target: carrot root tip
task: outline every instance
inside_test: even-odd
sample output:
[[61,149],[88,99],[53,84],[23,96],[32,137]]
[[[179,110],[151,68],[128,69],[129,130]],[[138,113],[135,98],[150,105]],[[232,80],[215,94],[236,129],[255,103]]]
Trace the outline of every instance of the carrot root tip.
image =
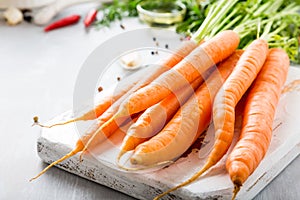
[[241,186],[240,184],[236,184],[235,182],[234,187],[232,199],[233,200],[235,199],[237,195],[240,190]]
[[79,156],[79,162],[82,163],[83,162],[83,158],[84,154],[86,151],[85,150],[81,152]]
[[43,128],[51,128],[55,126],[65,125],[67,124],[81,120],[82,120],[82,118],[78,118],[72,119],[62,122],[57,123],[50,125],[44,125],[40,123],[37,116],[36,115],[33,119],[34,122],[33,122],[32,126],[39,126]]
[[33,119],[34,123],[33,121],[32,127],[35,126],[46,127],[44,128],[49,127],[42,124],[40,124],[38,116],[34,116]]
[[34,123],[38,123],[39,119],[38,116],[34,116],[33,119]]
[[125,162],[126,164],[130,158],[127,158],[127,160],[125,160],[123,165],[120,162],[123,155],[127,152],[129,151],[121,150],[120,151],[117,157],[116,162],[117,166],[121,169],[125,170],[126,171],[134,171],[135,169],[136,168],[132,168],[126,167],[125,164],[124,166]]
[[33,121],[32,128],[34,126],[38,126],[48,128],[48,126],[41,124],[40,124],[38,116],[34,116],[33,119],[34,123]]
[[49,126],[41,124],[39,122],[35,122],[31,125],[34,126],[39,126],[43,128],[50,128],[54,126],[51,125]]
[[30,178],[30,182],[36,179],[42,175],[49,170],[49,169],[65,160],[73,156],[79,152],[80,150],[81,152],[81,146],[77,146],[77,147],[64,156],[48,165],[47,167],[42,170],[39,174],[31,179]]
[[131,164],[136,165],[138,164],[138,161],[136,159],[132,158],[130,160]]
[[76,118],[78,119],[71,119],[64,122],[62,122],[50,125],[50,126],[47,127],[50,128],[51,128],[55,126],[65,125],[71,123],[81,120],[81,118]]
[[82,163],[83,161],[83,159],[81,155],[79,158],[79,162]]
[[210,161],[209,161],[202,167],[203,168],[192,176],[192,177],[176,186],[162,193],[154,198],[155,200],[156,198],[156,200],[161,198],[166,195],[178,189],[190,184],[196,180],[212,166],[213,166],[213,163]]
[[32,178],[28,181],[31,182],[37,178],[34,178],[36,177]]
[[120,161],[122,157],[127,151],[123,150],[121,150],[118,155],[116,159],[117,166],[118,165],[120,164]]

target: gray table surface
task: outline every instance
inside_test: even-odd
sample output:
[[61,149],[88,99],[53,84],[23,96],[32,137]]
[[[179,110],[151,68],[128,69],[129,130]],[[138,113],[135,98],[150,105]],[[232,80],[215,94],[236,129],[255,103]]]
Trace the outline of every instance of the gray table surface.
[[[93,50],[106,39],[123,31],[117,24],[109,29],[85,31],[82,21],[77,25],[48,33],[44,33],[42,28],[25,22],[15,27],[9,27],[1,20],[0,25],[0,134],[2,141],[0,147],[0,199],[70,199],[74,200],[89,199],[118,199],[129,200],[134,198],[55,168],[50,169],[47,173],[31,184],[28,180],[46,166],[38,157],[36,151],[36,141],[40,133],[37,127],[31,127],[33,116],[39,115],[41,119],[49,119],[63,112],[72,108],[73,88],[82,63]],[[256,200],[267,199],[300,199],[300,174],[299,170],[300,160],[299,156],[264,189],[257,195]],[[91,6],[76,6],[61,13],[59,17],[73,13],[85,14]],[[138,27],[146,27],[139,23],[137,19],[124,20],[126,30],[132,30]]]

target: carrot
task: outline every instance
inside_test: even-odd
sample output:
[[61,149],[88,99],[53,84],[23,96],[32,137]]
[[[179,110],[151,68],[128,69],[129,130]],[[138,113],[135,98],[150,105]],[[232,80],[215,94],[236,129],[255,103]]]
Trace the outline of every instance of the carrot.
[[202,75],[208,69],[217,63],[221,61],[231,55],[237,47],[239,43],[239,36],[235,32],[227,30],[220,33],[213,38],[203,43],[189,54],[187,57],[170,70],[164,73],[148,85],[142,88],[131,95],[129,97],[125,102],[123,102],[118,112],[115,117],[136,113],[146,109],[153,105],[157,103],[166,97],[173,91],[186,85],[190,83]]
[[233,138],[235,118],[235,107],[243,95],[247,90],[256,77],[263,65],[267,56],[268,50],[268,45],[266,41],[261,39],[255,39],[247,48],[241,57],[229,78],[225,82],[223,86],[219,91],[215,98],[213,108],[213,120],[215,128],[215,142],[213,148],[208,157],[203,167],[196,173],[192,177],[175,187],[164,193],[163,195],[189,184],[196,180],[196,179],[213,166],[223,157],[229,148],[231,144]]
[[[153,79],[169,69],[175,64],[183,59],[183,56],[185,56],[194,49],[197,45],[195,42],[191,41],[187,41],[182,44],[182,45],[175,53],[165,59],[161,61],[161,64],[157,64],[158,68],[155,69],[153,74],[151,76],[144,78],[144,80],[139,84],[134,87],[128,92],[119,99],[118,100],[114,105],[114,107],[110,108],[110,114],[106,119],[111,118],[106,123],[100,124],[99,123],[99,127],[95,132],[90,138],[89,140],[82,151],[83,152],[91,145],[96,145],[98,142],[96,138],[99,137],[97,136],[102,137],[101,132],[106,126],[111,126],[108,124],[115,123],[115,121],[119,121],[118,118],[115,118],[114,115],[117,111],[122,102],[131,94],[140,88],[141,88],[150,83]],[[105,134],[105,137],[109,137],[113,131],[110,131]],[[129,118],[129,116],[121,116],[122,119],[125,120]]]
[[[84,142],[87,142],[89,138],[88,135],[91,133],[93,133],[94,126],[90,126],[92,127],[87,131],[87,135],[83,136],[81,139],[76,142],[75,147],[75,148],[65,155],[59,159],[53,162],[45,168],[36,176],[29,180],[32,181],[36,179],[42,175],[52,167],[71,157],[75,155],[79,152],[81,152],[84,147]],[[124,137],[126,131],[132,123],[136,121],[137,119],[137,117],[136,117],[132,120],[128,122],[127,122],[121,126],[116,129],[115,132],[119,137]],[[117,142],[118,138],[116,137],[112,138],[110,140],[113,144]],[[93,146],[93,149],[97,147],[95,146]],[[96,124],[97,126],[97,123]]]
[[184,104],[194,91],[203,82],[203,78],[199,78],[192,82],[191,86],[189,86],[182,88],[177,92],[171,94],[160,102],[152,106],[143,112],[143,113],[138,119],[136,123],[135,123],[128,129],[127,134],[122,143],[120,152],[117,158],[117,163],[118,163],[122,155],[128,151],[132,150],[138,145],[152,137],[153,135],[157,134],[176,112],[180,106]]
[[[175,65],[179,62],[195,48],[196,48],[197,44],[195,42],[191,41],[185,41],[175,52],[175,53],[159,62],[159,63],[161,63],[156,65],[160,67],[155,67],[155,68],[151,74],[151,75],[146,77],[142,80],[129,91],[115,102],[114,106],[108,109],[107,114],[108,112],[107,116],[104,117],[107,122],[107,124],[103,123],[99,123],[98,129],[96,130],[95,128],[95,132],[92,136],[91,135],[89,141],[86,143],[85,148],[81,151],[84,152],[91,145],[97,145],[95,144],[100,142],[96,140],[98,134],[100,134],[99,138],[100,136],[101,138],[101,130],[107,126],[112,123],[115,123],[116,119],[113,117],[119,108],[120,104],[131,94],[140,88],[141,88],[150,83],[154,79],[161,74],[169,69]],[[108,132],[105,135],[105,137],[109,137],[113,131]],[[126,117],[120,117],[124,120],[128,119],[128,115],[126,119]]]
[[176,158],[186,151],[190,146],[208,126],[211,120],[211,110],[214,97],[225,80],[229,75],[240,57],[241,51],[238,51],[231,56],[226,60],[220,64],[218,68],[212,73],[205,83],[204,83],[197,89],[195,94],[186,102],[170,121],[163,129],[160,133],[153,137],[149,140],[137,146],[131,158],[131,164],[148,165],[155,165],[153,164],[172,160],[172,159]]
[[[135,115],[129,120],[127,120],[120,126],[118,128],[111,136],[107,137],[105,141],[102,141],[108,143],[111,145],[115,146],[119,146],[126,135],[127,132],[130,126],[138,120],[139,115]],[[92,153],[96,155],[100,153],[102,153],[103,149],[105,149],[107,148],[107,144],[102,145],[102,144],[100,145],[92,146],[88,149],[90,154],[91,153]]]
[[[224,31],[211,40],[200,45],[200,46],[205,45],[200,48],[198,47],[187,56],[192,58],[198,62],[191,64],[191,58],[189,62],[182,60],[179,64],[175,66],[179,72],[184,73],[189,78],[188,71],[184,72],[185,68],[190,67],[191,70],[195,72],[194,78],[190,78],[190,82],[191,82],[200,77],[207,69],[213,65],[211,59],[208,59],[207,53],[211,54],[211,52],[215,50],[213,49],[217,49],[221,55],[219,57],[213,54],[213,60],[217,62],[229,56],[234,50],[237,46],[239,42],[238,35],[231,31]],[[120,116],[120,109],[115,115],[110,118],[110,120],[100,126],[98,130],[90,139],[88,143],[87,143],[82,151],[83,152],[88,148],[91,143],[97,142],[95,139],[102,129],[109,125],[109,124],[114,123],[115,120],[120,117],[129,116],[128,114]],[[225,44],[216,46],[217,44],[217,40],[222,40],[227,38],[233,41],[229,46],[227,41],[223,43]],[[197,69],[193,67],[193,64],[201,65],[202,63],[207,65],[200,68],[200,72],[198,72],[198,67]],[[202,51],[202,57],[206,57],[201,59],[197,54]],[[178,65],[181,66],[181,63],[186,63],[182,66],[188,66],[186,67],[177,67]],[[184,80],[181,85],[182,87],[185,86],[186,82]],[[152,99],[151,95],[147,96],[148,101]],[[206,49],[206,53],[205,54],[201,48]],[[171,91],[170,90],[166,95],[162,98],[166,97]],[[169,79],[170,85],[174,84]],[[178,81],[177,77],[172,81]],[[165,89],[162,85],[159,89]],[[131,114],[137,113],[139,111],[136,111]],[[145,109],[137,109],[141,111]],[[176,86],[172,91],[175,91]],[[164,72],[163,77],[165,77],[165,73]],[[139,100],[144,101],[143,98]],[[180,88],[180,82],[178,85]],[[169,71],[165,72],[168,74]],[[149,86],[145,86],[145,88],[147,87]],[[154,92],[156,91],[151,90]],[[172,77],[172,72],[171,75]],[[151,84],[154,82],[150,83]],[[121,105],[122,106],[123,102]],[[108,136],[110,135],[105,135]]]
[[45,168],[37,175],[29,180],[32,181],[36,179],[42,175],[52,167],[57,164],[58,164],[67,159],[75,155],[79,152],[81,152],[84,147],[83,138],[85,137],[87,136],[82,136],[84,137],[80,139],[76,142],[75,147],[68,153],[59,159],[53,162]]
[[[96,134],[97,136],[97,141],[93,143],[93,147],[94,147],[102,142],[108,138],[112,133],[118,129],[119,125],[123,124],[128,118],[128,117],[119,118],[118,120],[110,120],[111,116],[113,116],[113,115],[118,107],[119,106],[116,105],[112,106],[101,115],[94,124],[93,123],[82,137],[77,141],[74,149],[72,150],[67,154],[61,158],[53,162],[43,170],[36,176],[29,181],[36,179],[43,174],[53,166],[71,157],[80,152],[84,152],[86,150],[86,146],[85,145],[90,142],[90,139],[95,137]],[[122,99],[121,97],[115,104],[118,104]],[[99,125],[100,127],[104,124],[105,124],[107,125],[103,126],[101,130],[99,130]],[[83,154],[80,155],[80,160],[82,159],[81,158]],[[111,122],[106,124],[106,123],[107,121]],[[101,132],[103,134],[98,134]]]
[[152,67],[149,67],[145,69],[135,73],[123,80],[116,86],[110,88],[110,92],[106,93],[106,94],[99,97],[94,108],[79,116],[69,120],[62,122],[57,123],[50,125],[44,125],[38,122],[38,118],[36,116],[34,119],[34,125],[38,125],[42,127],[50,128],[55,126],[62,125],[82,120],[86,121],[87,120],[91,120],[95,119],[105,112],[113,103],[126,94],[128,95],[150,83],[153,80],[166,71],[173,67],[192,51],[194,49],[199,45],[193,41],[184,41],[179,48],[175,50],[173,54],[161,60]]
[[227,159],[226,163],[226,167],[234,186],[233,198],[234,200],[242,185],[257,167],[265,155],[269,147],[272,135],[272,125],[274,118],[276,107],[281,93],[281,89],[286,79],[289,66],[290,65],[288,55],[281,49],[270,49],[267,59],[262,69],[250,89],[246,101],[242,131],[239,140]]
[[[121,88],[121,90],[117,90],[116,94],[112,97],[107,96],[100,99],[100,102],[95,109],[101,117],[101,118],[97,120],[97,123],[92,126],[77,142],[74,149],[60,159],[52,163],[42,171],[42,172],[32,179],[33,180],[37,178],[44,173],[50,168],[55,165],[71,157],[80,152],[84,152],[88,148],[90,144],[97,145],[111,135],[116,127],[116,123],[120,124],[124,119],[123,123],[127,118],[119,120],[119,121],[111,119],[119,107],[120,103],[130,94],[140,88],[150,83],[152,80],[178,63],[194,49],[196,48],[197,44],[193,41],[185,41],[174,53],[163,60],[157,64],[161,67],[156,67],[154,70],[150,68],[145,72],[149,71],[150,75],[142,78],[138,83],[134,85],[126,92],[127,88]],[[90,111],[82,116],[56,125],[71,123],[80,120],[86,120],[85,116],[94,116],[90,114],[95,110]],[[106,131],[104,135],[99,133],[106,127],[107,133]],[[38,118],[34,116],[34,120],[38,125]],[[109,107],[113,100],[117,100],[114,104]],[[107,110],[101,114],[100,110]],[[113,127],[109,131],[109,126]],[[104,123],[110,121],[106,125]]]
[[113,117],[115,109],[112,109],[111,112],[105,112],[101,117],[100,115],[101,120],[97,123],[91,132],[85,137],[84,142],[83,140],[85,146],[84,147],[81,151],[80,160],[82,160],[82,157],[84,153],[91,148],[93,148],[98,145],[100,144],[113,134],[119,127],[121,125],[127,120],[131,117],[127,117],[127,116],[112,120],[112,115]]
[[[30,181],[35,179],[42,175],[43,174],[49,169],[53,166],[71,157],[80,152],[85,153],[86,148],[85,144],[89,143],[90,139],[94,136],[95,132],[97,132],[97,140],[93,140],[93,144],[92,142],[90,146],[91,149],[96,147],[96,146],[104,141],[115,132],[117,131],[120,126],[124,125],[124,123],[128,123],[125,121],[129,118],[128,117],[124,118],[119,118],[118,121],[114,120],[104,126],[103,126],[101,130],[98,130],[100,125],[105,124],[106,121],[109,121],[109,116],[113,115],[107,111],[111,111],[112,110],[107,110],[100,118],[96,123],[92,124],[90,128],[87,130],[85,135],[84,135],[77,141],[74,149],[64,156],[56,161],[55,161],[48,166],[43,170],[35,177],[30,180]],[[81,161],[81,157],[83,154],[80,155],[80,159]],[[101,132],[101,134],[98,133]]]
[[[152,82],[144,88],[150,88],[150,92],[142,93],[143,88],[136,92],[138,97],[136,100],[139,99],[141,102],[135,102],[137,103],[136,108],[137,108],[132,114],[142,111],[148,107],[144,107],[139,103],[144,102],[153,102],[147,106],[151,106],[158,102],[170,94],[171,92],[176,90],[176,88],[184,87],[188,83],[181,77],[183,76],[188,79],[188,82],[191,82],[200,77],[206,71],[217,62],[221,61],[230,55],[235,50],[238,45],[239,41],[238,35],[232,31],[224,31],[212,39],[202,44],[188,55],[188,59],[183,60],[176,65],[174,71],[170,70],[161,75],[160,77]],[[125,107],[123,102],[117,113],[108,121],[99,128],[99,131],[108,124],[120,117],[129,116],[125,109],[126,114],[123,113]],[[93,141],[97,134],[95,134],[86,145],[84,149],[85,150],[88,148],[89,144]],[[154,96],[161,93],[164,89],[168,90],[161,95],[159,100]],[[156,87],[157,91],[151,85],[156,85],[157,80],[163,85]],[[227,39],[227,42],[222,42],[218,44],[218,40],[224,41],[223,40]],[[168,85],[170,88],[173,84],[173,89],[170,90],[166,88]],[[190,72],[194,72],[194,75],[189,75]],[[152,101],[155,98],[157,102]],[[215,55],[219,52],[219,56]],[[203,67],[196,67],[199,66],[203,65]],[[147,98],[144,101],[143,97]],[[125,100],[125,105],[128,101]],[[181,74],[179,77],[178,73]],[[211,54],[213,52],[216,54]],[[212,57],[207,56],[212,55]],[[131,99],[131,96],[128,97]]]

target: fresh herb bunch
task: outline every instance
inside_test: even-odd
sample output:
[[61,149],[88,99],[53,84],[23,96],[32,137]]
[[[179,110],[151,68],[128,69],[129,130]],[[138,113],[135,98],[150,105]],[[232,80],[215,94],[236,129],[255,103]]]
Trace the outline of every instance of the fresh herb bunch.
[[[286,51],[293,62],[300,63],[298,39],[300,32],[300,0],[239,0],[234,6],[229,13],[216,23],[212,25],[211,30],[207,36],[208,38],[213,36],[222,30],[233,29],[238,32],[241,38],[240,48],[244,48],[260,35],[267,38],[270,47],[281,47]],[[186,5],[187,9],[186,15],[183,22],[176,24],[176,32],[189,36],[194,34],[198,29],[206,17],[216,6],[220,2],[217,0],[181,0],[182,3]],[[103,17],[94,23],[97,27],[108,26],[113,22],[118,20],[122,20],[123,17],[130,17],[139,15],[138,14],[135,6],[143,0],[129,0],[119,1],[115,0],[111,3],[104,4],[99,10],[102,10]]]
[[217,33],[223,30],[232,29],[239,33],[241,40],[239,48],[246,48],[256,37],[261,37],[267,40],[270,47],[278,47],[282,48],[286,51],[293,62],[299,63],[299,58],[298,37],[300,33],[300,1],[282,0],[247,0],[243,1],[238,1],[235,6],[231,11],[229,15],[225,16],[221,23],[215,24],[213,29],[208,37],[212,37]]
[[[300,0],[239,0],[230,11],[227,15],[223,15],[221,20],[213,24],[210,31],[206,34],[205,38],[211,38],[219,32],[223,30],[232,29],[239,33],[241,40],[239,48],[245,48],[254,40],[258,37],[265,38],[268,42],[270,47],[279,47],[284,49],[288,53],[290,60],[296,63],[300,63],[298,38],[300,34]],[[187,6],[193,7],[189,12],[193,14],[187,13],[186,19],[182,23],[177,26],[177,32],[183,33],[187,35],[193,35],[205,18],[217,5],[219,1],[208,0],[198,3],[198,7],[187,0],[186,0]]]
[[204,20],[206,16],[206,15],[205,11],[209,5],[208,1],[204,2],[200,2],[197,0],[182,0],[182,3],[185,4],[185,5],[187,9],[186,14],[184,20],[176,25],[176,32],[185,34],[186,35],[191,35],[191,33],[195,32],[200,26],[201,24]]
[[118,20],[122,20],[122,18],[127,17],[134,17],[138,15],[136,8],[137,4],[141,2],[143,0],[122,0],[124,1],[113,0],[113,2],[111,3],[103,3],[101,8],[99,8],[99,11],[102,11],[102,15],[101,19],[96,21],[94,25],[99,28],[107,26],[108,27],[109,27],[111,23]]

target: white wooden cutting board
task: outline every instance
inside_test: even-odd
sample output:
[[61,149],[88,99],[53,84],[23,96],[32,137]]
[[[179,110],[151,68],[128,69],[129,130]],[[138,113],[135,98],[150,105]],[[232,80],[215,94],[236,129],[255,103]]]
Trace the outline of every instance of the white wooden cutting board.
[[[167,189],[176,185],[189,177],[201,167],[213,141],[213,129],[211,126],[204,141],[209,143],[199,150],[192,150],[188,155],[179,159],[174,163],[168,167],[155,171],[136,173],[131,173],[120,170],[115,166],[115,159],[118,152],[118,144],[120,144],[122,138],[115,137],[105,143],[95,151],[94,156],[85,156],[83,162],[79,162],[79,156],[77,155],[66,161],[61,163],[57,167],[90,180],[109,187],[139,199],[151,199],[158,194]],[[237,198],[245,200],[253,198],[295,158],[300,152],[300,128],[299,123],[300,103],[300,91],[296,89],[282,95],[280,101],[273,126],[274,130],[270,148],[266,156],[257,169],[247,181],[242,188]],[[232,194],[232,185],[224,166],[225,157],[220,163],[195,182],[174,192],[169,195],[164,197],[164,199],[230,199]],[[37,143],[38,153],[42,160],[49,163],[63,156],[73,148],[78,137],[78,130],[82,130],[82,126],[87,126],[84,122],[57,127],[49,129],[42,129],[42,133]],[[294,80],[300,79],[300,70],[291,66],[286,85],[290,83]],[[68,117],[68,112],[57,117],[52,121],[58,121]]]

